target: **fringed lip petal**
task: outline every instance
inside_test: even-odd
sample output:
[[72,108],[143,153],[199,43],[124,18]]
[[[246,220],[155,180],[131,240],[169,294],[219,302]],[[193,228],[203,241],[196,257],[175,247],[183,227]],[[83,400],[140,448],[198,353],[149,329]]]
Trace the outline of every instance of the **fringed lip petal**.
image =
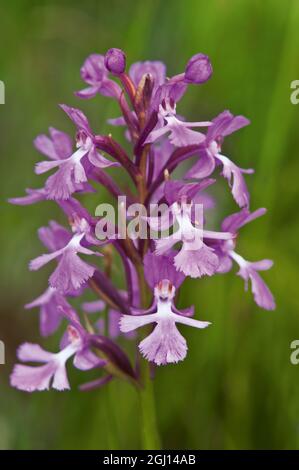
[[[50,277],[49,282],[51,286],[56,288],[61,292],[67,292],[73,289],[75,290],[79,288],[86,281],[94,275],[95,268],[79,258],[75,251],[70,250],[66,250],[63,254],[61,259],[57,267]],[[92,252],[87,254],[94,253]]]
[[201,277],[205,275],[209,276],[213,275],[216,271],[219,265],[219,260],[213,249],[204,244],[203,244],[201,248],[197,250],[191,250],[187,249],[187,244],[185,244],[180,251],[174,258],[175,266],[177,270],[183,272],[187,276],[194,278]]
[[184,360],[187,354],[187,344],[185,339],[177,329],[174,321],[164,319],[166,320],[159,322],[151,334],[139,343],[139,349],[143,356],[149,361],[154,363],[159,366],[178,362]]
[[35,367],[17,364],[14,367],[10,377],[10,385],[22,391],[30,392],[37,391],[49,390],[50,386],[50,382],[52,378],[55,371],[55,368],[53,364],[50,363],[39,367]]

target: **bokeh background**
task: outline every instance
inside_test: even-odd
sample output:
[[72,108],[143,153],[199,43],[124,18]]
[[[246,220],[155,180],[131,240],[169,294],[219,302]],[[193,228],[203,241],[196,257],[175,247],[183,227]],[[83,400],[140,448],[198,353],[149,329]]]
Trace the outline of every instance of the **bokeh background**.
[[[299,107],[290,103],[290,82],[299,78],[299,2],[295,0],[211,0],[77,1],[12,1],[0,4],[0,78],[6,84],[6,104],[0,106],[1,192],[1,296],[0,337],[6,345],[6,365],[0,365],[0,448],[8,449],[135,449],[140,447],[140,412],[137,394],[129,385],[115,381],[103,389],[89,393],[78,392],[77,387],[84,379],[81,372],[71,371],[72,392],[24,394],[9,387],[8,377],[14,363],[16,347],[25,340],[39,341],[37,311],[24,311],[23,305],[37,296],[46,287],[47,267],[38,273],[27,273],[27,262],[42,252],[42,247],[36,236],[37,228],[53,218],[63,220],[52,202],[21,208],[6,204],[7,197],[22,195],[24,187],[40,187],[41,177],[34,176],[33,167],[40,157],[32,146],[32,139],[51,125],[73,133],[73,127],[56,105],[61,102],[80,107],[90,116],[92,124],[98,131],[107,131],[106,118],[117,116],[117,111],[107,99],[98,97],[90,102],[80,102],[72,93],[82,87],[78,68],[90,52],[104,53],[109,47],[120,47],[126,50],[129,62],[148,59],[159,59],[167,62],[169,76],[182,71],[189,57],[199,51],[209,54],[214,67],[214,77],[202,87],[191,87],[179,107],[179,112],[194,120],[211,118],[228,107],[234,114],[242,113],[251,119],[252,125],[227,140],[225,150],[240,166],[256,168],[256,174],[247,178],[252,195],[252,208],[267,206],[268,214],[243,230],[238,251],[251,260],[269,257],[275,260],[275,267],[264,276],[277,298],[277,311],[264,312],[254,304],[251,294],[244,292],[243,282],[232,272],[224,276],[187,282],[179,300],[184,307],[194,302],[198,317],[212,321],[214,325],[203,333],[187,327],[184,332],[189,344],[189,355],[182,364],[158,369],[154,385],[159,426],[164,448],[238,449],[281,448],[299,448],[299,367],[290,363],[290,343],[299,337],[298,241],[299,233],[298,205],[299,187],[298,131]],[[229,196],[221,198],[219,217],[237,208]],[[60,334],[43,341],[45,348],[56,349]],[[103,199],[100,192],[92,201],[93,207]]]

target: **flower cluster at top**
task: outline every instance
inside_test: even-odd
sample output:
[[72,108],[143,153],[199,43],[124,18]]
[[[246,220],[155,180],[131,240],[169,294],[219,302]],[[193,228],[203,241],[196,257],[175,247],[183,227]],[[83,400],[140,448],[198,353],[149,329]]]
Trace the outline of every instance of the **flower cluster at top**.
[[[26,305],[27,309],[39,308],[41,336],[48,336],[63,328],[59,352],[48,352],[37,344],[23,343],[16,353],[21,364],[15,365],[11,375],[11,385],[27,392],[52,388],[59,390],[70,389],[65,363],[72,357],[75,368],[82,370],[95,369],[96,378],[83,384],[82,391],[98,387],[116,377],[124,378],[135,384],[141,384],[140,355],[132,361],[118,343],[119,336],[138,343],[140,354],[155,366],[182,361],[187,355],[187,343],[176,325],[181,324],[203,329],[209,326],[210,322],[193,319],[194,308],[177,309],[177,296],[180,286],[187,277],[198,278],[229,272],[235,263],[238,267],[238,274],[251,289],[256,305],[268,310],[276,308],[273,296],[258,272],[272,267],[272,260],[247,261],[236,250],[240,229],[265,213],[265,208],[249,211],[250,199],[244,176],[254,170],[241,168],[223,153],[224,139],[250,123],[245,117],[225,111],[209,121],[190,122],[177,113],[176,108],[189,85],[201,85],[211,78],[212,68],[209,58],[201,53],[194,55],[180,74],[167,78],[165,65],[158,61],[136,62],[126,71],[126,56],[122,50],[110,49],[105,55],[93,54],[86,59],[81,69],[81,76],[87,87],[75,93],[80,99],[92,99],[99,94],[117,101],[122,117],[108,120],[110,126],[124,126],[127,143],[124,147],[108,135],[96,134],[82,110],[64,105],[60,106],[74,125],[74,137],[50,126],[48,134],[38,135],[34,142],[35,148],[46,158],[36,164],[35,173],[40,174],[51,172],[42,188],[26,190],[26,196],[9,200],[14,204],[26,205],[52,199],[64,212],[68,228],[54,221],[39,229],[38,235],[47,252],[32,260],[28,267],[35,272],[50,262],[53,267],[46,290],[37,298]],[[103,185],[113,198],[126,195],[131,201],[141,203],[147,208],[153,202],[165,202],[168,206],[166,213],[146,217],[150,226],[162,230],[167,225],[178,224],[178,231],[157,240],[112,237],[104,242],[97,239],[95,229],[99,218],[90,214],[80,201],[80,194],[94,192],[93,182]],[[236,211],[222,221],[220,232],[205,229],[206,214],[216,205],[205,189],[215,184],[219,175],[226,180],[236,204]],[[122,188],[114,177],[115,167],[126,173],[136,192]],[[110,271],[116,260],[122,265],[124,285],[116,286]],[[71,304],[88,290],[93,292],[94,300],[81,302],[81,314]],[[203,227],[199,227],[193,210],[196,204],[203,206]],[[176,180],[173,174],[176,169],[182,176]],[[182,164],[190,159],[188,170]],[[140,327],[143,339],[137,336]]]

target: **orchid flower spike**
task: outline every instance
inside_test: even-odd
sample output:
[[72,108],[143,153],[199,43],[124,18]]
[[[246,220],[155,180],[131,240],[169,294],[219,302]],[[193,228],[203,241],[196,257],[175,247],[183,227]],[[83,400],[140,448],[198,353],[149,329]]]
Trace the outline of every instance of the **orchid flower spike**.
[[[54,127],[49,127],[49,135],[39,134],[33,144],[46,159],[37,163],[35,173],[39,175],[50,172],[43,187],[27,188],[24,196],[9,199],[10,203],[23,206],[50,200],[60,208],[69,228],[53,221],[38,230],[39,238],[48,251],[29,262],[29,269],[35,271],[55,260],[56,265],[40,295],[25,305],[25,309],[36,309],[39,313],[40,333],[44,337],[57,333],[63,336],[57,353],[48,352],[37,344],[25,342],[17,351],[19,362],[11,373],[11,386],[30,392],[50,389],[65,390],[70,388],[65,365],[72,357],[74,367],[82,370],[99,369],[101,375],[82,385],[80,390],[93,390],[116,378],[129,382],[139,389],[145,383],[140,360],[145,359],[155,365],[166,365],[184,360],[187,354],[187,341],[180,331],[180,324],[203,330],[210,325],[210,321],[193,319],[194,307],[178,308],[178,296],[181,286],[189,277],[194,278],[195,293],[203,277],[221,275],[231,270],[235,263],[238,267],[237,275],[243,279],[246,289],[250,286],[256,305],[268,310],[275,309],[275,299],[259,273],[272,267],[272,260],[249,261],[240,254],[237,245],[243,226],[265,213],[265,208],[249,212],[250,198],[244,175],[254,173],[231,160],[223,151],[224,139],[249,124],[249,120],[240,114],[236,116],[227,110],[212,118],[194,120],[178,115],[179,103],[189,87],[204,85],[212,76],[213,70],[209,56],[200,52],[190,58],[181,72],[171,76],[162,61],[140,61],[129,65],[124,50],[112,47],[104,54],[92,53],[84,61],[80,73],[86,87],[74,94],[82,99],[96,98],[98,94],[112,99],[119,110],[117,117],[107,120],[110,125],[124,127],[124,145],[111,134],[105,135],[91,125],[86,115],[79,108],[59,105],[76,128],[75,139]],[[221,220],[221,209],[225,203],[217,169],[227,181],[239,211],[225,217],[219,229],[214,221]],[[106,194],[114,204],[94,207],[90,193],[97,193],[99,184],[102,190],[97,199],[97,204],[104,202],[103,198]],[[125,351],[126,341],[135,342],[137,347],[130,348],[136,355],[132,362]],[[147,326],[143,339],[139,341],[136,330]],[[74,300],[81,306],[77,313],[73,308]],[[153,298],[147,309],[149,292]]]
[[170,363],[175,363],[184,359],[187,353],[187,344],[185,339],[177,329],[176,323],[179,323],[201,329],[208,327],[210,322],[192,319],[188,317],[194,313],[192,308],[182,311],[178,310],[174,304],[174,300],[177,289],[183,280],[184,276],[179,276],[173,266],[171,256],[157,257],[153,254],[148,253],[144,261],[147,279],[150,285],[153,289],[154,301],[149,310],[133,315],[123,315],[120,320],[120,330],[127,333],[143,326],[155,323],[156,325],[152,333],[148,336],[139,344],[139,348],[144,357],[150,361],[158,365],[164,365]]

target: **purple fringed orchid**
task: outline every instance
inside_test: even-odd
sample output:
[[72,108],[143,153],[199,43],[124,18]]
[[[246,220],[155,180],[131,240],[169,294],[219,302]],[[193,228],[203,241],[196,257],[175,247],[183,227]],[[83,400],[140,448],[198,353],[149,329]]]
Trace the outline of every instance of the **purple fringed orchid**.
[[[243,175],[254,171],[240,168],[221,152],[225,137],[249,124],[247,118],[224,111],[214,118],[194,122],[176,114],[176,107],[190,85],[202,85],[212,77],[212,65],[207,55],[199,53],[191,57],[182,73],[167,78],[165,65],[159,61],[136,62],[128,68],[125,53],[120,49],[112,48],[105,55],[91,54],[81,67],[81,77],[88,87],[74,94],[83,99],[90,99],[99,94],[112,99],[119,105],[121,116],[107,121],[112,125],[125,127],[126,146],[122,146],[112,136],[94,132],[85,114],[79,109],[64,105],[60,106],[76,126],[76,149],[68,134],[53,127],[49,127],[49,136],[41,134],[34,141],[35,148],[49,159],[36,164],[37,175],[55,170],[42,187],[26,190],[26,196],[10,199],[11,203],[24,206],[50,199],[60,207],[69,225],[69,229],[53,221],[38,230],[39,238],[49,251],[29,263],[30,270],[38,270],[53,260],[57,264],[49,279],[49,284],[37,298],[25,305],[26,309],[40,308],[40,334],[46,337],[55,333],[62,335],[60,351],[52,354],[36,344],[25,343],[18,349],[17,356],[21,362],[41,363],[37,366],[17,363],[11,375],[11,385],[25,391],[47,390],[51,387],[61,391],[70,388],[65,365],[72,356],[75,368],[94,371],[95,378],[80,386],[80,390],[90,390],[102,386],[115,378],[126,380],[138,388],[144,386],[146,369],[141,356],[157,366],[184,360],[187,353],[187,342],[178,329],[179,324],[205,329],[211,322],[194,319],[194,308],[178,309],[177,302],[180,287],[187,277],[198,278],[223,274],[229,271],[235,262],[239,268],[238,274],[251,288],[256,304],[269,311],[275,308],[274,298],[258,272],[271,268],[273,262],[267,259],[250,263],[235,250],[241,227],[264,214],[265,208],[249,212],[249,194]],[[219,181],[210,177],[218,166],[231,187],[232,195],[240,210],[224,219],[219,231],[213,225],[212,211],[219,217],[216,196],[209,193]],[[97,209],[93,217],[84,205],[90,192],[96,192],[91,183],[99,184],[119,204],[119,220],[111,220]],[[131,359],[117,342],[135,341],[141,327],[144,339],[138,341],[137,356]],[[118,166],[125,176],[117,182],[106,169]],[[128,225],[132,223],[141,230],[133,238]],[[185,166],[194,156],[199,160],[186,172]],[[73,298],[82,306],[80,312],[74,311]],[[136,222],[132,216],[141,206],[142,210]],[[90,290],[96,298],[92,301],[85,297]],[[125,199],[132,206],[123,211]],[[84,203],[80,202],[81,193],[85,193]],[[150,235],[158,231],[158,237]],[[106,238],[100,236],[104,230]]]
[[102,367],[107,363],[91,352],[87,345],[87,335],[69,324],[66,345],[57,353],[51,353],[43,349],[37,344],[25,343],[19,347],[17,354],[19,360],[23,362],[34,362],[43,363],[44,365],[35,367],[18,364],[15,366],[11,376],[11,384],[20,390],[30,392],[35,391],[48,390],[50,386],[58,391],[70,389],[70,387],[66,371],[66,362],[74,355],[74,366],[79,369],[86,370],[96,367]]
[[234,239],[225,241],[217,240],[209,240],[219,257],[220,261],[218,272],[224,273],[230,270],[234,262],[239,266],[239,270],[237,274],[245,280],[246,291],[248,287],[248,281],[251,280],[251,286],[254,299],[258,306],[267,310],[271,310],[275,309],[275,303],[273,295],[257,271],[269,270],[273,265],[273,261],[268,259],[255,262],[250,262],[246,260],[239,254],[235,251],[238,232],[240,228],[266,213],[266,209],[261,208],[251,213],[245,208],[239,212],[231,215],[225,218],[222,224],[222,230],[228,230],[234,234]]
[[86,331],[81,324],[77,314],[73,309],[68,307],[60,307],[61,315],[70,322],[65,333],[62,337],[60,351],[57,353],[51,353],[43,349],[37,344],[29,343],[25,343],[20,346],[17,352],[18,359],[23,362],[32,362],[42,363],[42,366],[31,366],[20,364],[15,365],[11,375],[11,384],[20,390],[28,392],[47,390],[51,387],[59,391],[70,389],[69,383],[66,370],[66,363],[73,356],[73,365],[78,369],[82,371],[87,371],[93,369],[104,369],[109,373],[99,380],[86,383],[82,385],[82,389],[89,390],[97,387],[113,378],[110,372],[112,369],[116,375],[124,376],[131,380],[136,380],[135,374],[125,354],[115,345],[108,338]]
[[37,163],[35,170],[37,174],[41,174],[58,167],[58,171],[48,178],[45,187],[48,199],[63,200],[68,199],[72,193],[81,188],[88,180],[88,171],[93,167],[101,169],[113,166],[119,166],[118,162],[112,162],[99,153],[96,149],[94,141],[94,136],[90,128],[89,123],[86,117],[80,110],[63,105],[60,106],[67,114],[77,127],[76,145],[77,149],[74,153],[72,150],[72,143],[68,135],[63,132],[50,128],[50,133],[51,139],[44,135],[38,136],[35,140],[35,147],[42,153],[50,158],[50,161],[44,161]]
[[211,322],[195,320],[190,318],[194,310],[192,307],[185,310],[179,310],[175,307],[174,302],[176,291],[184,280],[184,276],[177,272],[173,265],[171,256],[167,256],[157,257],[153,254],[147,254],[144,260],[146,279],[153,292],[154,298],[153,304],[148,310],[135,312],[135,315],[123,315],[120,320],[120,330],[123,332],[130,332],[140,327],[154,323],[156,323],[154,330],[139,344],[139,348],[143,356],[150,361],[158,365],[164,365],[170,363],[175,363],[184,359],[187,353],[187,344],[185,338],[181,335],[175,324],[179,323],[201,329],[208,327]]
[[228,181],[232,189],[232,194],[235,200],[240,207],[249,206],[249,193],[247,189],[243,174],[250,174],[255,171],[252,169],[243,169],[234,164],[229,158],[221,154],[221,147],[225,136],[229,135],[250,123],[249,120],[242,116],[233,116],[229,111],[225,111],[214,118],[208,130],[204,142],[199,151],[199,160],[186,175],[187,178],[203,178],[212,174],[216,165],[222,165],[222,174]]
[[[152,217],[148,219],[150,225],[157,229],[158,225],[164,230],[176,222],[178,225],[178,230],[171,235],[157,240],[155,254],[160,255],[168,252],[175,245],[179,242],[182,243],[181,248],[174,257],[174,264],[177,270],[193,278],[214,274],[218,268],[219,262],[218,258],[213,249],[204,242],[206,238],[218,240],[231,240],[234,235],[229,232],[217,232],[203,229],[203,222],[202,213],[196,214],[192,213],[195,203],[199,209],[204,208],[198,193],[210,185],[214,183],[214,180],[203,180],[201,183],[185,184],[178,181],[170,181],[165,183],[164,191],[166,200],[169,206],[169,210],[157,219]],[[202,220],[196,220],[197,215]]]
[[207,127],[211,125],[211,122],[186,122],[176,117],[176,103],[172,100],[163,99],[159,107],[158,120],[157,128],[150,133],[145,143],[151,143],[159,139],[167,133],[169,133],[169,140],[171,144],[178,147],[182,147],[194,144],[201,144],[205,139],[204,134],[192,130],[191,128],[198,127]]
[[[84,241],[88,245],[87,241],[90,236],[90,227],[88,223],[85,219],[81,219],[73,228],[74,234],[72,235],[60,225],[54,222],[51,223],[49,228],[45,228],[40,229],[39,234],[42,241],[51,251],[51,253],[42,255],[32,260],[29,265],[30,270],[38,270],[45,265],[54,259],[58,259],[58,265],[48,280],[51,287],[63,293],[67,293],[78,288],[94,274],[95,268],[84,261],[77,254],[94,255],[101,256],[101,253],[93,251],[83,245]],[[98,245],[101,243],[94,238],[94,243]]]

